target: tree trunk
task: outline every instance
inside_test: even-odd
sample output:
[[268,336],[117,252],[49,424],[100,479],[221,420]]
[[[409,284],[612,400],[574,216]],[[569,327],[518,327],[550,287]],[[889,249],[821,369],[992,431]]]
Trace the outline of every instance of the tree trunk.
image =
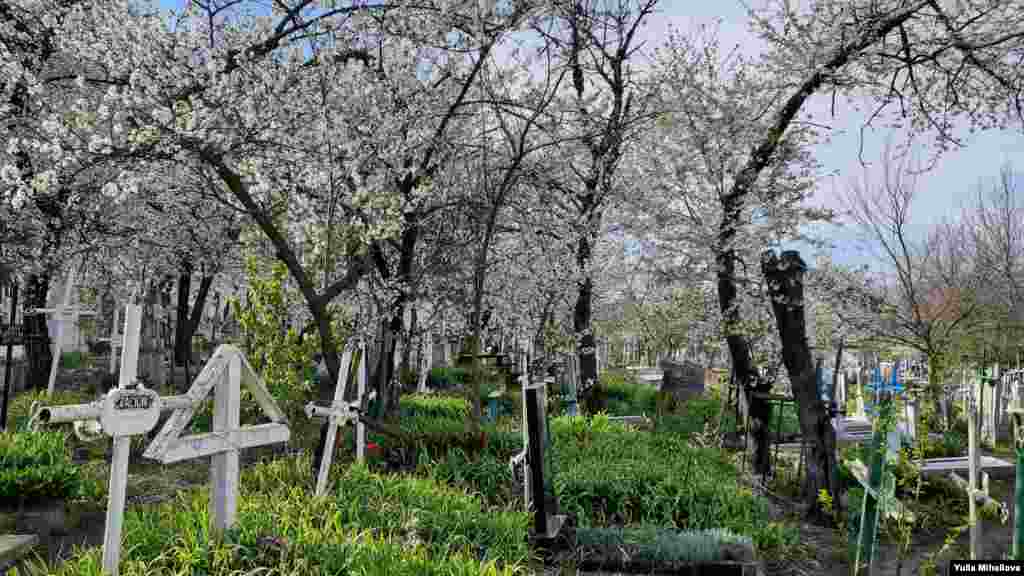
[[598,379],[595,351],[595,340],[592,328],[592,312],[593,282],[588,270],[592,257],[592,247],[590,238],[582,234],[578,240],[576,259],[578,271],[582,274],[582,280],[578,281],[578,291],[574,309],[573,319],[579,366],[579,382],[585,405],[590,403],[589,399],[593,392]]
[[191,335],[187,334],[189,323],[189,304],[192,273],[191,265],[185,264],[177,281],[177,295],[174,360],[174,366],[183,366],[187,362],[190,350]]
[[762,255],[762,271],[766,279],[782,346],[783,360],[788,372],[797,404],[802,435],[808,447],[807,466],[803,487],[808,519],[824,524],[830,523],[831,519],[818,501],[819,491],[825,489],[838,501],[838,483],[836,461],[836,437],[827,406],[818,389],[815,368],[807,341],[804,301],[803,276],[807,267],[796,251],[783,251],[780,258],[769,250]]
[[730,247],[740,222],[741,212],[740,200],[727,198],[719,235],[719,250],[716,258],[718,267],[717,276],[717,287],[720,309],[726,329],[726,340],[732,362],[732,373],[735,384],[742,398],[738,403],[744,413],[748,426],[746,433],[753,446],[752,466],[755,474],[766,477],[770,472],[770,457],[768,437],[771,412],[769,403],[754,394],[770,392],[771,385],[759,379],[753,366],[748,339],[736,331],[740,323],[737,280],[735,275],[736,253]]
[[[28,365],[27,383],[40,390],[46,390],[52,359],[52,342],[49,336],[47,314],[25,314],[23,318],[26,334],[38,336],[27,343],[25,348]],[[51,277],[47,274],[37,275],[28,275],[23,311],[47,307],[47,299]]]

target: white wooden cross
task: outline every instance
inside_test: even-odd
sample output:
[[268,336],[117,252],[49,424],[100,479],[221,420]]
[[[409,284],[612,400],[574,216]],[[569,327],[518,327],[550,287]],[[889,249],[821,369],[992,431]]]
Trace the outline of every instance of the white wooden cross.
[[[239,453],[241,449],[289,441],[290,433],[286,417],[240,350],[232,345],[219,346],[185,395],[173,406],[174,411],[142,456],[167,464],[211,455],[210,529],[212,533],[221,533],[233,525],[237,507],[237,489],[239,478]],[[207,433],[178,437],[212,389],[214,393],[213,430]],[[240,385],[244,383],[270,422],[266,424],[240,426]]]
[[61,353],[61,345],[64,323],[69,321],[77,323],[80,316],[86,316],[95,315],[95,311],[70,305],[71,294],[77,272],[77,266],[72,266],[69,270],[66,277],[61,305],[55,308],[43,308],[26,310],[26,314],[49,314],[54,316],[57,323],[55,337],[53,344],[52,359],[47,388],[48,395],[53,395],[56,377]]
[[[529,464],[527,457],[529,446],[528,426],[526,406],[526,389],[529,383],[529,379],[527,373],[528,364],[527,363],[526,354],[520,353],[518,356],[519,361],[520,383],[521,395],[523,450],[511,458],[509,464],[511,472],[514,478],[518,468],[522,470],[523,478],[524,501],[529,509],[530,497],[529,479],[530,475]],[[524,345],[518,349],[525,349]]]
[[118,387],[107,393],[104,398],[89,404],[34,408],[32,420],[44,423],[99,421],[104,432],[113,437],[113,442],[102,562],[104,570],[114,576],[118,575],[118,566],[120,555],[121,533],[131,436],[146,433],[156,425],[162,405],[162,399],[153,391],[137,385],[135,381],[141,320],[141,309],[133,304],[126,307],[124,332],[125,338],[125,353],[121,359],[121,369]]
[[[344,400],[353,358],[353,345],[347,345],[343,354],[334,398],[331,407],[323,407],[311,402],[304,407],[308,418],[326,418],[329,423],[328,430],[317,478],[315,492],[317,496],[323,495],[326,490],[329,471],[332,462],[335,443],[339,427],[355,420],[356,427],[357,459],[362,462],[365,457],[365,425],[357,418],[366,389],[367,367],[365,342],[361,340],[354,346],[358,348],[357,386],[358,399],[350,403]],[[368,401],[375,398],[375,391],[369,395]]]
[[[114,437],[102,562],[104,571],[114,576],[119,572],[121,537],[131,436],[143,434],[155,427],[162,410],[175,410],[144,456],[168,463],[211,454],[211,532],[220,532],[233,525],[236,506],[238,475],[238,450],[243,448],[287,441],[290,433],[285,418],[241,352],[232,346],[220,346],[186,395],[164,397],[136,383],[142,313],[140,305],[127,305],[125,311],[123,352],[118,386],[96,402],[77,405],[33,408],[32,422],[59,423],[98,420],[104,433]],[[179,434],[215,384],[214,432],[178,438]],[[245,427],[238,426],[240,385],[243,380],[272,423]]]

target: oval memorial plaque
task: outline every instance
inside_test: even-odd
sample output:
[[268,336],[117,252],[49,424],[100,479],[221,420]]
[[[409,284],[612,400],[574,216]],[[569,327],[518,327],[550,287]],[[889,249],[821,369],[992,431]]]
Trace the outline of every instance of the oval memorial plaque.
[[142,434],[151,430],[156,424],[159,418],[161,407],[161,399],[155,391],[139,387],[135,389],[113,389],[104,397],[101,418],[101,424],[105,433],[111,436],[125,436]]

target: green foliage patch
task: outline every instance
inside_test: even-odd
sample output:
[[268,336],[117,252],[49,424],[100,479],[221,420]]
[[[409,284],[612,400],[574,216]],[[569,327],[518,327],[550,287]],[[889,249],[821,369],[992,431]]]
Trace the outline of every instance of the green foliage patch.
[[652,524],[690,530],[721,528],[752,536],[757,543],[762,528],[767,524],[767,505],[737,482],[735,468],[719,451],[689,446],[683,437],[672,434],[652,434],[631,429],[609,421],[606,415],[598,415],[590,419],[562,417],[551,420],[553,448],[557,471],[553,486],[563,511],[575,513],[580,526]]
[[[130,508],[125,514],[122,574],[129,576],[149,574],[197,574],[220,575],[263,572],[281,574],[364,574],[497,576],[521,573],[530,552],[523,537],[529,520],[526,512],[487,509],[466,492],[425,479],[378,475],[357,464],[332,477],[332,486],[325,498],[315,498],[310,494],[309,459],[282,459],[258,465],[244,472],[236,526],[222,538],[209,538],[206,489],[179,494],[176,500],[154,506]],[[80,553],[55,571],[60,576],[76,574],[99,575],[100,550],[92,549]]]
[[457,367],[438,367],[430,370],[428,378],[428,386],[434,390],[449,390],[455,388],[461,387],[468,382],[469,371],[463,368]]
[[657,389],[649,384],[638,382],[629,374],[620,371],[603,373],[600,378],[607,405],[608,414],[618,416],[653,414],[657,411]]
[[0,504],[13,507],[20,504],[55,499],[69,499],[79,495],[83,484],[78,468],[71,463],[66,452],[64,434],[54,431],[26,431],[22,432],[0,432]]
[[634,528],[621,528],[599,527],[579,528],[576,533],[577,542],[582,555],[622,556],[623,564],[642,564],[647,565],[675,563],[685,564],[717,562],[732,559],[724,547],[729,546],[753,548],[751,538],[724,530],[712,529],[708,530],[682,531],[655,526],[641,526]]

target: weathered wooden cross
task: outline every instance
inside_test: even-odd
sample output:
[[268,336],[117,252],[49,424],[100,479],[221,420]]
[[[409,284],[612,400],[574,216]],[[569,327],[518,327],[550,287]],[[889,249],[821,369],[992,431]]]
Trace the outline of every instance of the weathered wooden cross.
[[[315,492],[317,496],[323,495],[326,490],[329,471],[332,462],[335,443],[339,427],[355,420],[357,452],[357,459],[362,462],[365,457],[365,426],[358,418],[366,388],[367,373],[366,350],[365,343],[361,340],[356,344],[347,345],[343,354],[334,399],[330,408],[311,403],[306,405],[305,412],[308,418],[326,418],[329,423],[328,430],[317,478]],[[345,396],[355,352],[357,348],[357,400],[353,402],[345,402]],[[375,391],[366,399],[371,400],[375,398]]]
[[[104,433],[113,437],[113,453],[111,465],[102,562],[104,571],[114,576],[118,573],[130,443],[131,437],[147,433],[156,426],[162,410],[175,410],[144,456],[167,463],[211,455],[211,532],[220,532],[234,524],[238,479],[238,451],[243,448],[286,441],[290,433],[284,416],[239,350],[223,344],[216,352],[186,395],[163,397],[136,382],[142,313],[140,305],[128,305],[125,310],[124,341],[118,386],[95,403],[33,408],[32,421],[44,424],[91,421],[98,421]],[[217,388],[215,398],[213,432],[180,438],[178,436],[196,409],[216,384]],[[240,383],[243,379],[273,423],[246,427],[239,427],[239,407]]]
[[70,305],[71,296],[77,271],[77,267],[73,266],[68,271],[64,286],[62,304],[55,308],[40,308],[27,310],[24,314],[29,315],[45,314],[52,315],[57,323],[56,328],[56,333],[53,343],[52,359],[47,388],[47,393],[52,396],[55,386],[55,382],[61,354],[61,343],[63,336],[63,330],[65,322],[78,323],[80,316],[94,316],[96,311],[89,309],[83,309],[76,305]]

